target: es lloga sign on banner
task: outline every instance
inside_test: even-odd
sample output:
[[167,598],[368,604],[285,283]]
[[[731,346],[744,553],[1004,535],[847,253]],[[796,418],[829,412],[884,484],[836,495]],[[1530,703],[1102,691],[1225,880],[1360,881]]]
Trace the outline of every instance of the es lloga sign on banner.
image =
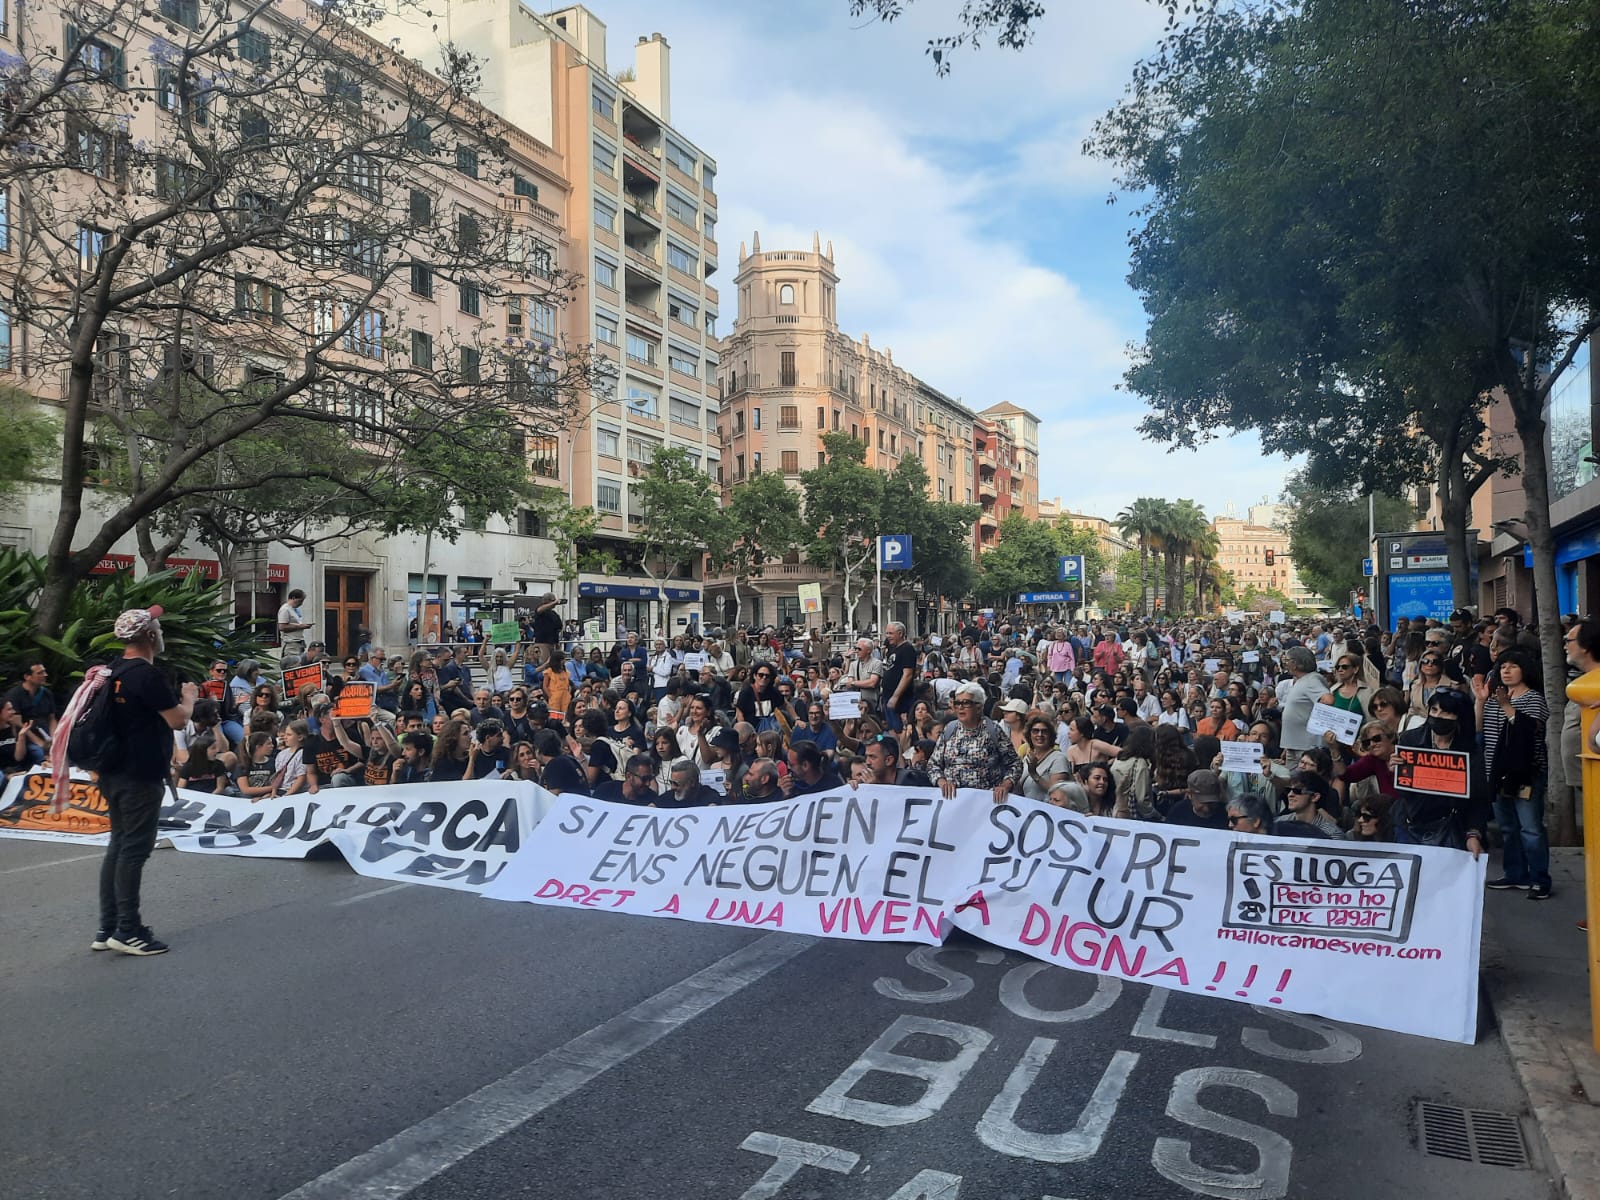
[[1265,837],[1090,818],[1027,801],[990,806],[975,825],[958,829],[952,921],[973,934],[1060,966],[1458,1042],[1475,1041],[1479,942],[1485,862],[1451,849]]

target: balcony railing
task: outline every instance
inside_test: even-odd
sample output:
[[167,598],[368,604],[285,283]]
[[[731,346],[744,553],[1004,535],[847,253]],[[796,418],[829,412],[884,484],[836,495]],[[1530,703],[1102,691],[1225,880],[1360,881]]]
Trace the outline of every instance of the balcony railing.
[[660,324],[661,316],[659,308],[640,304],[632,301],[625,301],[625,307],[627,312],[634,316],[656,324]]
[[625,258],[630,265],[639,269],[644,273],[660,281],[661,276],[661,269],[658,262],[652,258],[631,247],[626,247],[625,252]]

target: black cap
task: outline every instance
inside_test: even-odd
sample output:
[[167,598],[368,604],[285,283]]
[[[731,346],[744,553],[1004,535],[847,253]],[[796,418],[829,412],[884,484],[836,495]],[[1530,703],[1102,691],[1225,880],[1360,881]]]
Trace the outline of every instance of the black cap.
[[548,704],[541,702],[536,702],[528,706],[528,714],[529,718],[548,719],[550,712]]

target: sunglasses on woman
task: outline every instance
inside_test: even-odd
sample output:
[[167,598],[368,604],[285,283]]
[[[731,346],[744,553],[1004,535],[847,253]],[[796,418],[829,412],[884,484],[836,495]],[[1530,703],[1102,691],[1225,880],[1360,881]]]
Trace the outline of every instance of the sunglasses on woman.
[[1378,818],[1375,813],[1363,811],[1357,814],[1357,820],[1364,822],[1374,821]]
[[1387,739],[1385,735],[1378,734],[1367,737],[1361,740],[1360,745],[1363,748],[1367,748],[1384,743]]

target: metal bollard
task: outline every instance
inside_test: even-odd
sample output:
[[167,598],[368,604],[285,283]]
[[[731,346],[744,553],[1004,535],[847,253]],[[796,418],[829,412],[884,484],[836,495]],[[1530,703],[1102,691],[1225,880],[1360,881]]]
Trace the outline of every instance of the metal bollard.
[[1593,670],[1571,682],[1567,688],[1567,696],[1583,708],[1581,753],[1583,785],[1585,879],[1591,1010],[1591,1036],[1596,1050],[1600,1052],[1600,919],[1600,844],[1600,753],[1596,750],[1594,739],[1600,723],[1600,670]]

